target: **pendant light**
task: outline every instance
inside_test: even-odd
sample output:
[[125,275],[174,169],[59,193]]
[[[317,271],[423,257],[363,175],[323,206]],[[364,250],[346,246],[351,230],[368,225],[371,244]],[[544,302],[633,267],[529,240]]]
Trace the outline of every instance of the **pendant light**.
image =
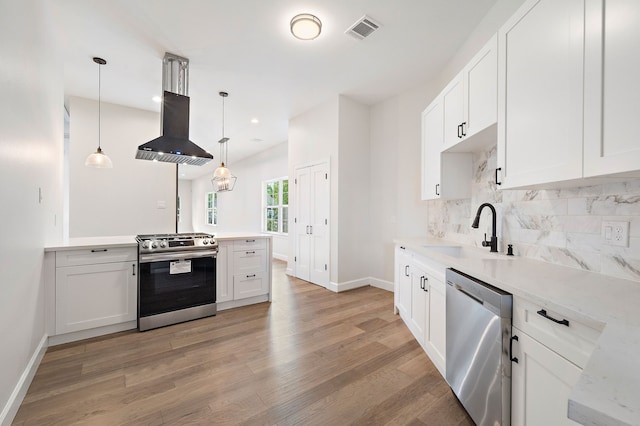
[[227,163],[227,142],[230,140],[224,136],[224,99],[228,96],[228,92],[219,92],[219,94],[222,98],[222,138],[219,140],[221,165],[215,170],[213,179],[212,180],[213,187],[215,192],[225,192],[233,190],[237,177],[232,174],[225,164]]
[[98,66],[99,73],[98,110],[98,147],[95,153],[91,154],[86,158],[85,165],[86,166],[94,168],[112,168],[113,164],[111,160],[102,150],[100,145],[101,133],[101,81],[100,68],[107,63],[104,59],[98,57],[94,57],[93,60]]

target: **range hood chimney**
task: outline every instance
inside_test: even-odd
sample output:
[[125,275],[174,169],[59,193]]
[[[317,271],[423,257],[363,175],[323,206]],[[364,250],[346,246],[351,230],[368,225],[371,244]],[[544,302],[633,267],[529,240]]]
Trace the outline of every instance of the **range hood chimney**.
[[152,140],[138,147],[136,154],[137,159],[166,162],[180,164],[203,165],[212,160],[213,156],[197,145],[189,140],[189,108],[190,100],[188,96],[188,59],[166,52],[163,61],[163,96],[161,112],[162,136]]

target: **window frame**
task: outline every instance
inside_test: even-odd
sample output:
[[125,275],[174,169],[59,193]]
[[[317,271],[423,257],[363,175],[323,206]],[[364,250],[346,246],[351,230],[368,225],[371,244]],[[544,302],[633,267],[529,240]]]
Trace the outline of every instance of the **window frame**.
[[[205,193],[205,224],[211,226],[217,226],[218,222],[217,221],[218,210],[217,201],[217,193],[212,191]],[[209,207],[209,197],[211,194],[213,199],[212,202],[212,207]],[[209,220],[209,214],[210,210],[211,212],[212,224]]]
[[[275,235],[280,235],[284,236],[288,235],[289,223],[289,196],[290,192],[288,175],[276,178],[262,181],[262,215],[261,226],[263,232]],[[268,194],[267,189],[269,185],[278,182],[278,204],[268,205]],[[277,221],[278,231],[269,231],[267,224],[268,216],[267,212],[269,209],[273,209],[277,211]],[[287,232],[283,232],[284,216],[283,212],[285,208],[287,212]],[[284,182],[287,181],[287,203],[283,205],[284,197]]]

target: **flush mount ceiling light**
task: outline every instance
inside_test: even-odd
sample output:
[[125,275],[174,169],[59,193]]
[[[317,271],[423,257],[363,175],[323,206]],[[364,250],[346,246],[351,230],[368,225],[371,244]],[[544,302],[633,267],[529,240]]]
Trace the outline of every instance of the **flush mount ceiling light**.
[[312,40],[318,37],[321,32],[322,24],[319,18],[311,14],[298,14],[292,18],[290,25],[291,33],[297,38],[301,40]]
[[104,59],[98,57],[94,57],[93,60],[98,66],[99,73],[98,94],[98,147],[95,153],[89,155],[85,161],[85,166],[96,168],[112,168],[113,166],[111,159],[101,150],[100,142],[101,134],[101,86],[101,78],[100,71],[101,67],[107,63]]
[[227,143],[230,139],[224,136],[224,100],[228,95],[228,93],[222,91],[218,93],[222,98],[222,138],[219,140],[221,165],[215,170],[213,179],[211,181],[215,192],[227,192],[233,190],[237,177],[232,174],[225,164],[227,161]]

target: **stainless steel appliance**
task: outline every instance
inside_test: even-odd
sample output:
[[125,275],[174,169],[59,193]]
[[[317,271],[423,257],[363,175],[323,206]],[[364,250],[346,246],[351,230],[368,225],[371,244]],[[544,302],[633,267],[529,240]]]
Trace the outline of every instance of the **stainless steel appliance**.
[[137,235],[139,268],[138,281],[138,329],[142,331],[177,323],[213,315],[217,313],[216,298],[216,261],[218,245],[213,235],[201,233]]
[[510,426],[511,371],[510,352],[512,308],[512,295],[453,269],[446,269],[446,380],[461,403],[477,425]]

